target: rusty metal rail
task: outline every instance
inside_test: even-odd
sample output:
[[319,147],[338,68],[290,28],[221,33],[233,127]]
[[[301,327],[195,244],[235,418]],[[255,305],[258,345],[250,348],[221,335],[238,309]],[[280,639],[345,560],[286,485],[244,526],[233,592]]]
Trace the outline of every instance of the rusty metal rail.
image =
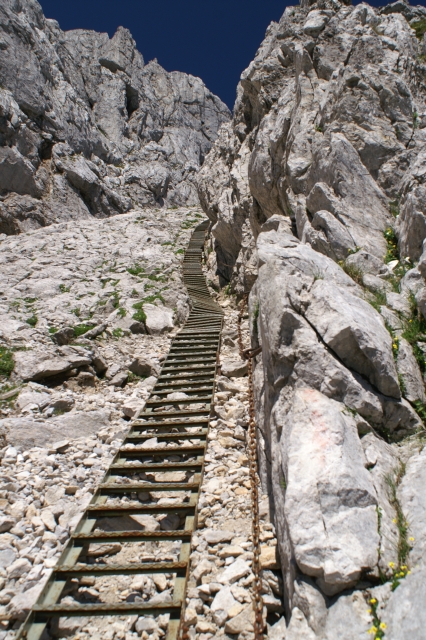
[[[183,616],[188,575],[192,532],[196,526],[198,497],[202,479],[223,319],[223,312],[210,296],[201,267],[201,258],[208,222],[196,226],[184,257],[183,276],[191,301],[191,312],[185,325],[173,341],[159,378],[142,414],[132,424],[124,441],[65,548],[37,601],[17,635],[17,639],[39,640],[46,629],[55,638],[52,620],[67,617],[170,615],[166,640],[177,640]],[[170,602],[156,604],[142,601],[122,602],[115,593],[113,602],[98,601],[87,603],[78,593],[82,578],[102,579],[107,576],[153,575],[159,573],[173,578]],[[101,553],[93,560],[93,549],[117,542],[128,549],[128,561],[111,565]],[[146,531],[136,518],[150,516],[159,518],[174,516],[173,530]],[[152,543],[166,546],[161,561],[144,562],[145,544],[152,551]],[[179,544],[176,561],[169,561],[170,542]],[[187,395],[177,399],[167,397],[176,391]],[[180,472],[179,479],[168,483],[171,473]],[[61,602],[72,592],[73,604]],[[170,492],[180,501],[160,499],[161,494],[170,499]]]

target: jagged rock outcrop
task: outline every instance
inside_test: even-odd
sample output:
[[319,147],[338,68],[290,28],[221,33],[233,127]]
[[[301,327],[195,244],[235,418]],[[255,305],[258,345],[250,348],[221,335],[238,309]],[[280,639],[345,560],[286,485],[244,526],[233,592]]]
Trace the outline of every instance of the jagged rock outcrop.
[[40,5],[34,0],[4,0],[0,11],[0,233],[12,234],[54,222],[90,216],[104,217],[149,205],[173,206],[198,204],[195,181],[196,174],[217,135],[218,127],[229,119],[229,109],[208,90],[200,79],[178,72],[167,73],[155,60],[146,65],[129,31],[121,26],[111,40],[105,33],[81,30],[63,32],[56,21],[45,18]]
[[242,73],[232,123],[225,124],[198,177],[200,200],[212,223],[212,249],[207,259],[212,282],[241,295],[250,291],[249,306],[253,348],[262,347],[254,368],[260,470],[264,489],[268,489],[283,570],[288,640],[368,637],[368,629],[382,622],[391,637],[404,637],[397,620],[405,619],[411,637],[421,639],[422,597],[416,590],[424,574],[425,556],[419,537],[426,526],[424,507],[419,488],[422,475],[422,447],[418,441],[425,413],[426,294],[425,279],[426,198],[423,184],[426,120],[425,9],[398,2],[377,10],[364,3],[353,7],[335,0],[301,1],[300,7],[288,7],[279,22],[271,24],[252,64]]

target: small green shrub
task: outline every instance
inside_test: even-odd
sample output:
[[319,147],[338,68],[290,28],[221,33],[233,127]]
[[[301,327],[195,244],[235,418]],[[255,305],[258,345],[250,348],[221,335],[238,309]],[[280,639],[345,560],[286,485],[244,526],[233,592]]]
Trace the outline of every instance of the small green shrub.
[[165,300],[162,295],[157,293],[150,296],[144,298],[141,304],[151,304],[155,302],[155,300],[159,299],[163,304],[165,304]]
[[180,249],[178,249],[175,253],[176,255],[180,255],[185,253],[184,249],[182,248]]
[[385,290],[380,290],[382,291],[371,292],[366,296],[366,300],[380,313],[381,311],[381,306],[385,306],[387,300]]
[[54,334],[59,330],[56,327],[49,327],[49,334]]
[[121,328],[117,328],[112,331],[112,335],[116,338],[121,338],[123,335],[123,330]]
[[357,246],[353,249],[348,249],[348,256],[351,255],[353,255],[359,252],[362,248],[362,247]]
[[122,318],[123,318],[127,315],[127,311],[122,307],[121,306],[118,310],[118,315]]
[[64,284],[60,284],[59,287],[60,291],[63,293],[69,292],[71,287],[70,286],[68,287],[65,285]]
[[75,316],[79,318],[81,314],[81,312],[80,308],[73,308],[75,309],[71,309],[71,314],[72,312]]
[[24,300],[27,304],[31,305],[35,303],[37,300],[37,298],[33,298],[27,297],[28,298],[24,298]]
[[401,462],[399,468],[395,469],[394,474],[388,474],[385,476],[385,480],[388,486],[390,502],[396,513],[396,517],[394,521],[398,528],[399,536],[397,551],[398,551],[398,561],[399,567],[406,565],[407,558],[411,548],[410,542],[408,536],[409,527],[406,516],[404,514],[398,496],[398,488],[406,471],[406,467],[405,463]]
[[425,425],[426,423],[426,405],[424,404],[420,401],[414,401],[413,405],[417,413]]
[[128,273],[129,273],[134,276],[138,276],[145,273],[145,269],[142,267],[138,265],[133,266],[135,267],[131,267],[127,268]]
[[143,307],[144,301],[140,301],[140,302],[134,304],[133,307],[136,311],[137,312],[133,314],[132,318],[138,321],[138,322],[145,323],[147,318],[145,313],[142,307]]
[[92,329],[93,329],[95,325],[93,324],[86,324],[82,323],[82,324],[74,326],[74,337],[78,337],[86,333]]
[[384,232],[384,236],[387,243],[387,250],[386,254],[384,258],[385,263],[388,263],[394,260],[399,260],[399,255],[397,243],[397,237],[393,228],[389,226]]
[[422,18],[424,19],[422,19],[411,24],[411,28],[415,30],[416,36],[418,39],[422,39],[423,36],[426,32],[426,19]]
[[155,274],[151,274],[147,276],[149,280],[156,282],[160,282],[163,283],[167,282],[167,277],[163,275],[161,276],[159,276]]
[[356,283],[362,286],[363,284],[363,272],[357,267],[353,265],[349,265],[344,262],[339,262],[340,265],[347,275],[353,279]]
[[34,327],[37,325],[38,321],[38,317],[34,314],[32,316],[26,319],[26,323],[33,327]]
[[14,360],[13,358],[12,351],[5,347],[0,346],[0,375],[8,378],[13,371],[15,366]]

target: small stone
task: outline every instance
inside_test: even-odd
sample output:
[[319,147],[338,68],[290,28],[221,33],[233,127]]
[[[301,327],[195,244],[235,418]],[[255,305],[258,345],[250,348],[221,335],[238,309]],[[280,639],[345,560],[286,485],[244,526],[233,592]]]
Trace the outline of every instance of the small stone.
[[94,458],[87,458],[83,460],[83,464],[85,467],[89,467],[89,468],[94,466],[97,464],[98,460]]
[[187,608],[185,611],[185,621],[188,626],[196,625],[198,618],[197,614],[195,610],[191,608]]
[[223,584],[231,584],[236,581],[244,577],[250,573],[250,568],[248,564],[242,559],[238,558],[235,562],[228,566],[222,574],[218,577],[218,581]]
[[3,533],[9,531],[15,524],[16,520],[13,518],[9,516],[0,516],[0,533]]
[[6,568],[12,565],[16,559],[16,554],[15,550],[11,547],[8,546],[0,550],[0,567],[5,568]]
[[204,558],[197,566],[194,571],[193,574],[194,579],[198,582],[200,581],[202,577],[210,573],[212,573],[211,572],[213,568],[213,564]]
[[248,372],[248,361],[238,361],[224,360],[221,365],[221,372],[223,376],[230,378],[234,377],[239,378],[246,376]]
[[243,554],[245,550],[238,546],[227,546],[220,550],[219,554],[218,554],[220,558],[236,557]]
[[55,443],[49,446],[49,451],[48,449],[49,454],[62,453],[64,453],[69,446],[70,444],[71,443],[67,440],[62,440],[60,441]]
[[282,603],[279,599],[274,597],[273,595],[266,594],[262,596],[263,600],[264,606],[266,606],[268,612],[273,613],[282,613],[283,611],[283,607]]
[[141,617],[136,621],[135,629],[138,633],[142,634],[144,631],[150,634],[154,633],[157,629],[156,621],[152,618],[146,617]]
[[215,633],[216,629],[216,626],[206,621],[201,621],[201,620],[197,623],[196,627],[196,631],[200,633]]
[[57,525],[55,518],[51,510],[47,509],[43,509],[40,514],[40,517],[43,523],[49,531],[54,531]]
[[204,533],[204,536],[208,544],[214,545],[225,542],[229,542],[235,537],[235,533],[231,531],[207,529]]
[[279,559],[277,553],[277,547],[262,546],[261,548],[260,561],[260,565],[261,569],[270,569],[277,570],[280,568],[280,564]]
[[164,574],[153,574],[152,579],[156,587],[160,592],[164,591],[167,587],[168,585],[168,581]]
[[232,607],[237,603],[232,594],[231,589],[228,585],[221,588],[219,592],[216,594],[214,599],[210,607],[213,612],[220,610],[228,611]]
[[28,573],[30,570],[32,565],[27,559],[23,558],[24,559],[19,559],[12,563],[7,569],[8,579],[14,579],[19,578],[23,575]]
[[65,488],[65,494],[68,495],[75,495],[78,490],[79,487],[75,485],[70,485]]
[[235,605],[228,610],[228,614],[229,618],[235,617],[235,616],[239,615],[244,608],[245,608],[244,605],[241,604],[237,602]]
[[254,610],[252,605],[250,604],[240,613],[236,616],[228,620],[225,626],[225,633],[236,635],[245,632],[249,632],[253,630],[253,626],[255,618]]

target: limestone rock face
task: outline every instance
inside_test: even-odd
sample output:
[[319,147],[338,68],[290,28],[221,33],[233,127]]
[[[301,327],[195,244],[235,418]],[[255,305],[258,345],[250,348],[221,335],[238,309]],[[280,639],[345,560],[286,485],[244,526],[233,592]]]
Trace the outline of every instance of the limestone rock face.
[[[248,291],[252,349],[262,348],[253,363],[260,475],[277,535],[279,557],[285,585],[286,638],[314,637],[321,639],[366,637],[374,622],[368,607],[370,597],[377,598],[379,618],[388,624],[390,636],[399,637],[398,620],[403,620],[412,637],[421,639],[422,596],[416,592],[424,573],[425,552],[423,543],[426,520],[421,488],[424,457],[420,443],[425,399],[426,307],[426,204],[424,187],[426,100],[425,71],[424,8],[397,1],[381,9],[330,0],[301,0],[300,6],[288,7],[278,23],[271,23],[253,62],[241,75],[232,122],[224,125],[197,178],[201,204],[212,223],[211,249],[207,262],[211,281],[241,296]],[[392,593],[391,584],[397,573],[401,584]]]
[[180,72],[167,73],[155,60],[146,65],[129,31],[120,26],[111,40],[106,33],[83,30],[63,32],[56,21],[45,18],[40,5],[34,0],[5,0],[0,7],[1,54],[0,67],[0,233],[13,234],[62,220],[108,216],[149,205],[173,206],[198,204],[195,176],[216,137],[219,126],[230,119],[229,109],[208,90],[200,79]]
[[199,176],[199,191],[203,208],[214,224],[213,235],[216,240],[220,275],[240,291],[248,289],[254,281],[250,259],[261,224],[276,214],[289,217],[298,237],[335,260],[344,259],[357,245],[382,260],[387,248],[382,232],[393,222],[391,211],[398,213],[399,245],[402,255],[418,260],[426,236],[424,188],[425,88],[414,80],[414,75],[423,73],[422,47],[412,26],[425,15],[425,9],[396,2],[379,11],[367,5],[352,7],[342,3],[323,0],[287,8],[279,23],[271,23],[254,60],[241,76],[232,124],[224,126]]

